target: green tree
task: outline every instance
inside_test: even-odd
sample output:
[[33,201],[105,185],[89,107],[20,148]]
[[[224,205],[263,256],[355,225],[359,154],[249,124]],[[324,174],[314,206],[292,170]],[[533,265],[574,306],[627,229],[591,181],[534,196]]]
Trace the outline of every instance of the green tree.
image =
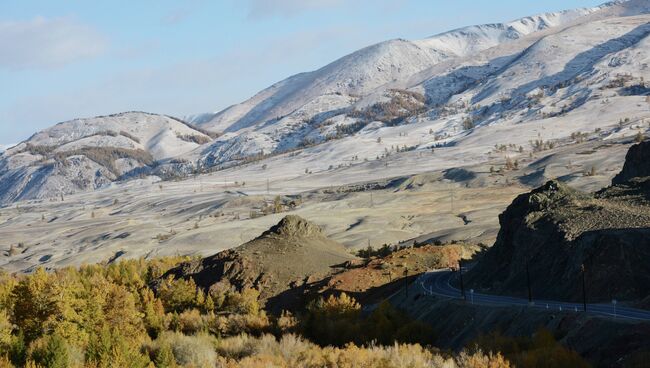
[[165,329],[165,312],[161,301],[155,297],[152,290],[148,289],[142,291],[141,302],[144,315],[143,322],[146,329],[150,337],[155,338]]
[[157,351],[155,357],[154,363],[157,368],[172,368],[177,366],[173,352],[171,346],[168,344],[163,344]]
[[22,331],[19,331],[13,338],[8,350],[9,355],[11,362],[17,366],[24,366],[26,362],[27,354],[27,345],[26,347],[24,336]]
[[31,359],[40,366],[47,368],[66,368],[70,366],[70,362],[69,349],[65,339],[58,334],[54,334],[45,338],[45,341],[38,341],[42,343],[36,344],[36,345],[31,354]]

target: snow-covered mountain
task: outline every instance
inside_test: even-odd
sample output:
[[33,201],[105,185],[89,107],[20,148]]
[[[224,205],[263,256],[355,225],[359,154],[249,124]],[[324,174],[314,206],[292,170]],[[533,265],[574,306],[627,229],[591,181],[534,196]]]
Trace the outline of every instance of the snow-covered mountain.
[[[265,160],[281,167],[288,177],[313,170],[325,170],[351,164],[348,160],[378,160],[407,151],[429,152],[440,146],[441,165],[454,166],[454,160],[484,161],[495,145],[519,146],[518,155],[532,141],[571,139],[577,131],[592,131],[609,138],[637,132],[650,115],[650,90],[645,81],[650,79],[650,0],[611,1],[598,7],[543,14],[504,23],[465,27],[421,40],[392,40],[369,46],[311,72],[297,74],[271,86],[245,101],[219,112],[189,116],[191,126],[179,120],[154,114],[132,113],[66,122],[37,134],[0,155],[0,203],[18,199],[39,198],[99,187],[113,181],[151,174],[179,174],[230,167],[255,160]],[[257,168],[242,168],[246,175],[258,175]],[[215,140],[200,131],[222,133]]]
[[138,112],[131,112],[86,119],[77,119],[61,123],[35,134],[27,140],[6,150],[0,154],[0,202],[24,199],[53,197],[77,191],[97,188],[123,178],[135,177],[146,174],[150,168],[159,163],[193,150],[200,145],[210,141],[210,137],[192,128],[180,120],[164,116]]
[[468,56],[501,44],[515,41],[527,35],[536,33],[547,29],[559,27],[583,20],[590,15],[606,12],[610,15],[615,8],[621,6],[620,2],[603,4],[601,7],[570,10],[527,17],[507,23],[489,24],[461,28],[421,40],[409,41],[400,39],[387,41],[361,49],[315,71],[296,75],[280,82],[260,92],[247,101],[214,114],[202,114],[191,117],[191,122],[209,129],[222,132],[231,132],[280,117],[286,116],[318,97],[332,95],[362,96],[391,82],[401,81],[444,60]]
[[[328,140],[358,130],[370,122],[362,119],[390,120],[418,115],[439,116],[442,112],[437,106],[460,102],[463,106],[492,105],[511,97],[526,99],[528,93],[537,93],[555,83],[566,82],[606,56],[611,46],[615,49],[616,37],[620,35],[622,43],[633,42],[636,36],[643,36],[643,18],[631,26],[638,26],[637,33],[624,25],[602,21],[647,14],[650,6],[646,0],[612,1],[597,7],[536,15],[505,23],[466,27],[417,41],[391,40],[367,47],[344,57],[316,71],[295,75],[260,92],[248,100],[217,113],[196,115],[191,122],[208,130],[226,133],[201,153],[201,160],[208,165],[225,163],[235,158],[284,151]],[[425,106],[409,104],[402,106],[404,93],[399,90],[420,94],[410,96],[423,100]],[[385,108],[406,110],[396,114],[362,114],[381,105]],[[597,44],[611,40],[611,45]],[[522,74],[527,74],[522,78],[511,78]]]

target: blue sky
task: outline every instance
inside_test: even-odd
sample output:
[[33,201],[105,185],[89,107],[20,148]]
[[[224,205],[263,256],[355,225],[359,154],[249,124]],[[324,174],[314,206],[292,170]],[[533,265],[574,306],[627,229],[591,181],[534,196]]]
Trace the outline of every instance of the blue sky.
[[517,1],[455,0],[220,0],[62,1],[3,0],[0,4],[0,143],[15,143],[26,138],[36,131],[65,120],[132,110],[140,110],[182,116],[188,114],[218,110],[243,100],[273,83],[296,73],[315,69],[366,45],[393,38],[419,39],[466,25],[506,21],[542,12],[597,5],[604,1],[578,0]]

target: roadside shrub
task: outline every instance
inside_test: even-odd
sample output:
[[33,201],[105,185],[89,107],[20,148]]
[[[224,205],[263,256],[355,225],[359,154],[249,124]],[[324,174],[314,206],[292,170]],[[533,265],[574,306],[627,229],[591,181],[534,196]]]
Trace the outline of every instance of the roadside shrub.
[[252,334],[258,336],[270,330],[271,325],[269,320],[265,313],[261,313],[256,315],[244,314],[237,314],[219,315],[210,321],[210,331],[221,336],[233,336],[242,333]]
[[359,347],[353,344],[349,344],[341,348],[333,347],[322,348],[295,335],[285,335],[279,341],[269,335],[254,339],[248,336],[233,337],[220,342],[217,349],[227,360],[224,366],[231,367],[373,367],[395,368],[408,367],[417,368],[444,367],[455,368],[454,360],[444,357],[418,345],[404,345],[396,344],[385,347],[372,345],[367,347]]
[[539,329],[532,337],[513,337],[505,336],[498,331],[485,335],[480,336],[476,342],[476,346],[483,351],[496,354],[500,353],[517,367],[564,367],[589,367],[589,364],[574,351],[566,348],[557,342],[551,332],[545,329]]
[[280,335],[297,332],[299,325],[299,320],[291,312],[283,310],[280,316],[276,319],[277,334]]
[[507,368],[514,367],[499,353],[494,354],[492,353],[484,354],[480,349],[478,349],[472,352],[465,350],[460,353],[456,360],[458,368]]
[[173,356],[176,364],[181,366],[196,367],[212,367],[216,366],[217,360],[217,354],[215,350],[216,339],[206,334],[200,334],[188,336],[178,332],[165,332],[154,341],[147,347],[150,355],[155,360],[157,356],[159,360],[164,360],[169,364],[169,351]]
[[216,350],[219,355],[225,357],[238,360],[252,355],[256,350],[256,346],[259,340],[256,338],[247,334],[240,334],[238,335],[219,340],[216,345]]
[[389,302],[385,301],[378,306],[368,317],[362,319],[360,306],[355,300],[343,292],[339,297],[331,295],[326,299],[320,299],[310,304],[303,328],[303,333],[313,341],[321,345],[343,346],[348,343],[367,344],[371,342],[383,345],[391,345],[396,342],[403,343],[417,343],[430,344],[434,342],[434,335],[431,327],[422,322],[416,321],[391,306]]
[[201,313],[196,309],[190,309],[192,310],[187,310],[179,314],[176,320],[176,326],[169,326],[176,331],[180,331],[186,334],[193,334],[207,330],[207,325],[206,316],[201,315]]

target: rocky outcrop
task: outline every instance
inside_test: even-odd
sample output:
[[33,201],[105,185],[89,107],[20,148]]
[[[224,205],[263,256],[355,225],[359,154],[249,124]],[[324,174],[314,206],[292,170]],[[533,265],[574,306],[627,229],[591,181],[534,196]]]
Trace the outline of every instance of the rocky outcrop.
[[624,165],[622,171],[613,178],[612,183],[614,185],[623,184],[637,178],[643,178],[650,177],[650,142],[642,142],[632,146],[627,152]]
[[277,224],[272,227],[261,235],[262,238],[267,237],[267,238],[274,237],[280,238],[287,237],[322,237],[324,236],[320,227],[296,215],[287,215]]
[[576,191],[557,181],[550,181],[541,187],[517,197],[499,218],[501,227],[494,245],[467,275],[468,284],[472,287],[494,293],[513,295],[527,297],[527,265],[534,298],[579,301],[582,297],[582,266],[584,264],[588,298],[589,302],[607,302],[614,298],[625,301],[638,302],[650,295],[650,207],[647,201],[646,178],[641,175],[650,175],[650,144],[643,143],[632,147],[628,154],[624,169],[614,180],[612,186],[593,195]]
[[304,219],[294,215],[289,215],[255,239],[238,247],[221,252],[209,257],[185,263],[167,272],[162,278],[172,275],[177,278],[192,278],[198,286],[207,289],[221,281],[226,281],[240,289],[247,287],[259,289],[261,300],[273,299],[266,305],[271,310],[285,308],[296,303],[295,299],[300,296],[304,286],[316,280],[320,280],[330,274],[338,267],[343,267],[347,261],[356,259],[342,245],[327,238],[318,226]]

